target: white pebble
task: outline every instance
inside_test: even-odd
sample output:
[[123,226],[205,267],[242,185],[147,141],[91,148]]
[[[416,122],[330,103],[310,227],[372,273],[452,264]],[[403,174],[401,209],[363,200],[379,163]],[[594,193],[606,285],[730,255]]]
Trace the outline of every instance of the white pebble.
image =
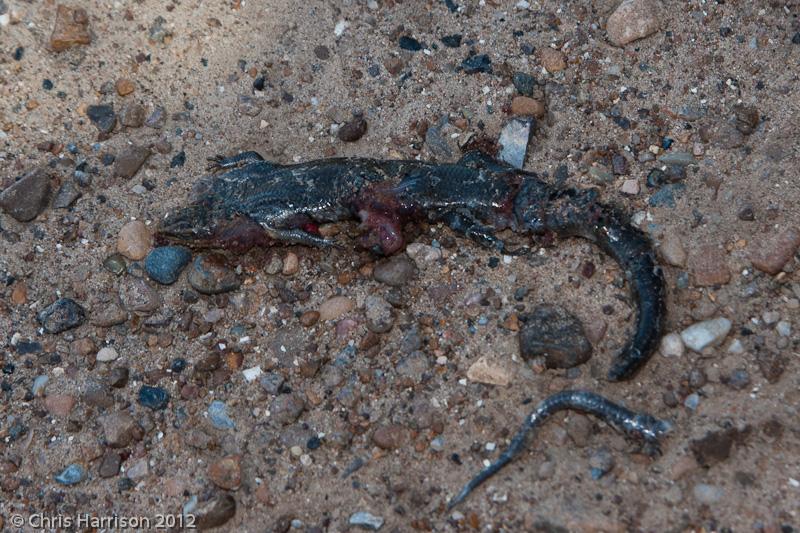
[[255,366],[242,371],[244,377],[247,382],[252,382],[262,374],[262,370],[260,366]]
[[776,330],[780,336],[785,337],[789,337],[791,334],[791,324],[787,321],[783,320],[779,322],[776,327]]
[[117,351],[112,347],[105,347],[98,351],[96,356],[96,360],[100,362],[110,362],[116,360],[119,356]]
[[681,337],[686,346],[695,351],[700,353],[706,347],[718,344],[727,336],[730,331],[732,324],[730,320],[724,317],[720,317],[694,324],[681,332]]
[[668,357],[681,357],[684,353],[685,349],[683,341],[680,335],[674,332],[666,335],[661,339],[660,351],[663,356]]
[[737,338],[732,341],[727,349],[728,353],[735,354],[740,354],[744,353],[744,346],[740,339]]
[[762,315],[762,319],[766,325],[772,325],[779,321],[780,317],[779,313],[775,311],[765,311]]

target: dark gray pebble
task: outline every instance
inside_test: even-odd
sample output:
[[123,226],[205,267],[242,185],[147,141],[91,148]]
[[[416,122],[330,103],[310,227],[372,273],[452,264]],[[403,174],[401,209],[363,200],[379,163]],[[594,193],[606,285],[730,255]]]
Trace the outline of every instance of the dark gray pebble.
[[169,394],[164,388],[143,385],[139,391],[138,400],[139,404],[153,410],[162,410],[166,408],[170,398]]
[[84,468],[78,464],[71,464],[53,478],[60,484],[68,486],[77,484],[85,478],[86,473]]
[[37,315],[37,320],[42,326],[47,333],[56,334],[79,326],[84,323],[86,316],[85,309],[75,301],[69,298],[61,298],[52,304],[41,310]]
[[188,275],[188,280],[190,284],[194,289],[203,294],[218,294],[228,292],[236,289],[240,286],[241,282],[235,272],[226,266],[224,257],[212,254],[201,254],[195,258]]
[[175,282],[184,268],[191,259],[191,253],[187,248],[179,246],[166,246],[153,249],[146,257],[144,263],[144,267],[148,275],[157,282],[165,285],[169,285]]
[[87,115],[92,123],[102,133],[111,133],[116,125],[117,118],[112,105],[104,104],[99,105],[92,105],[87,107]]
[[586,336],[582,325],[578,319],[564,309],[556,306],[539,306],[528,316],[520,331],[519,338],[521,356],[525,358],[545,356],[545,365],[549,368],[570,368],[586,362],[592,354],[592,347]]
[[491,60],[487,54],[480,54],[478,55],[473,55],[462,61],[461,66],[466,74],[473,74],[481,72],[486,73],[491,73],[492,69]]
[[37,217],[47,206],[51,194],[50,175],[44,168],[37,168],[28,173],[0,193],[0,209],[18,221],[27,222]]

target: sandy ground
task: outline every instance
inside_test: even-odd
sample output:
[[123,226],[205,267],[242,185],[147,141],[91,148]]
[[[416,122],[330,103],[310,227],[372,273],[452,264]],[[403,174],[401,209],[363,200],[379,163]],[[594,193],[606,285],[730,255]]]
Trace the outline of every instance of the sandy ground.
[[[608,43],[604,24],[616,1],[534,2],[527,10],[510,1],[460,1],[457,13],[438,1],[244,2],[80,2],[88,14],[92,42],[57,53],[48,48],[56,4],[5,0],[9,22],[0,28],[0,177],[3,188],[28,171],[48,163],[57,189],[84,160],[91,179],[70,209],[47,208],[31,223],[0,214],[0,324],[3,365],[0,425],[0,529],[17,530],[16,517],[150,517],[179,514],[231,495],[237,507],[221,528],[230,531],[343,531],[352,514],[363,510],[383,519],[382,531],[434,530],[649,531],[793,531],[800,526],[800,470],[798,320],[800,289],[796,256],[774,277],[752,269],[748,253],[800,221],[798,102],[800,59],[798,4],[790,2],[663,2],[658,32],[621,48]],[[490,253],[440,227],[419,228],[418,243],[443,242],[446,255],[397,290],[378,282],[370,274],[377,258],[354,250],[342,226],[344,249],[326,252],[295,246],[228,257],[244,278],[242,289],[212,297],[193,294],[184,274],[175,285],[155,288],[162,302],[151,316],[133,316],[112,328],[93,325],[92,320],[134,275],[116,276],[104,268],[122,226],[134,218],[151,224],[184,202],[210,156],[252,149],[281,164],[335,155],[432,158],[421,124],[449,115],[454,146],[474,134],[496,140],[509,117],[514,71],[532,74],[547,112],[531,141],[526,168],[552,177],[565,164],[567,186],[598,186],[604,198],[630,212],[657,243],[672,237],[690,255],[687,268],[663,264],[668,284],[668,332],[717,315],[729,318],[734,328],[720,345],[673,358],[657,354],[634,379],[616,384],[602,379],[612,357],[628,337],[634,314],[618,266],[584,241],[568,241],[491,269]],[[537,434],[530,451],[478,490],[457,511],[444,511],[446,500],[503,447],[534,402],[559,389],[588,388],[676,423],[655,461],[636,452],[636,445],[592,418],[571,414],[560,415]],[[607,324],[590,362],[574,371],[544,370],[519,361],[516,333],[502,326],[508,318],[544,302],[558,302],[588,325]],[[638,158],[667,137],[674,141],[669,150],[697,153],[673,205],[652,206],[645,176],[659,164]],[[87,106],[112,102],[117,113],[132,102],[167,110],[163,129],[120,127],[104,139],[86,116]],[[57,336],[41,332],[34,315],[60,296],[70,296],[90,310],[86,324]],[[398,301],[393,328],[365,350],[364,302],[370,293]],[[130,180],[114,176],[102,155],[124,153],[131,144],[155,147],[145,165]],[[758,109],[758,125],[736,142],[702,134],[728,123],[738,103]],[[482,385],[464,379],[471,364],[489,353],[513,375],[509,386]],[[337,294],[356,302],[346,316],[306,328],[297,318]],[[129,412],[138,427],[129,443],[111,449],[101,419],[119,412]],[[350,120],[352,112],[362,112],[369,129],[356,143],[342,143],[330,127]],[[306,404],[298,419],[280,424],[269,411],[289,390]],[[697,283],[698,265],[710,246],[719,251],[708,268],[730,272],[730,279],[707,287]],[[165,388],[172,398],[167,409],[151,411],[136,400],[142,383]],[[495,72],[468,74],[457,68],[472,50],[490,55]],[[277,396],[241,373],[255,366],[286,380]],[[212,427],[206,410],[213,400],[224,401],[235,429]],[[291,252],[300,258],[298,273],[270,275],[264,265]],[[590,168],[610,168],[610,153],[626,156],[625,171],[600,184]],[[85,478],[73,486],[60,485],[53,478],[72,462],[85,467]],[[546,72],[541,51],[549,47],[563,52],[565,69]],[[109,452],[119,454],[123,471],[103,478],[98,471]],[[225,486],[208,468],[227,456],[224,472],[241,478]],[[414,35],[427,51],[408,52],[397,46],[399,35]],[[590,475],[596,460],[611,455],[613,468],[597,480]],[[109,345],[121,356],[112,363],[94,362],[97,348]],[[374,432],[390,425],[393,450],[377,447]],[[116,367],[128,367],[129,380],[118,389],[108,385]],[[709,458],[691,444],[706,437],[720,439]],[[135,90],[124,97],[102,86],[131,80]],[[734,370],[743,370],[750,381],[740,388],[727,383]],[[464,34],[460,48],[443,47],[440,36]],[[49,376],[45,393],[30,394],[35,377]],[[624,180],[638,180],[638,194],[620,193]],[[182,373],[168,371],[179,356],[189,363]],[[167,38],[149,32],[160,15]],[[597,267],[590,280],[579,273],[588,260]],[[30,353],[20,353],[19,341],[41,343]],[[252,92],[258,75],[266,78],[265,91]],[[214,353],[222,356],[216,370],[204,364]],[[531,289],[520,303],[513,298],[518,287]],[[778,322],[790,323],[788,337],[775,329]],[[169,165],[184,150],[185,166]],[[765,360],[784,370],[770,373]]]

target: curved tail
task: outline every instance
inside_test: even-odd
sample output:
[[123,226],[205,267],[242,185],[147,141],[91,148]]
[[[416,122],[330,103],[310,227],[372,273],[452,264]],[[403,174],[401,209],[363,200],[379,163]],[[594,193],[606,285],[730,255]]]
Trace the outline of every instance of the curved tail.
[[620,353],[616,356],[608,373],[608,380],[615,381],[630,378],[650,357],[659,343],[666,311],[664,298],[665,286],[663,274],[656,263],[651,244],[642,232],[628,223],[622,215],[612,208],[597,202],[597,192],[593,190],[557,190],[532,175],[526,177],[515,200],[514,212],[519,223],[535,234],[551,232],[559,236],[578,236],[593,241],[616,261],[625,273],[631,289],[632,296],[638,307],[638,315],[634,334]]

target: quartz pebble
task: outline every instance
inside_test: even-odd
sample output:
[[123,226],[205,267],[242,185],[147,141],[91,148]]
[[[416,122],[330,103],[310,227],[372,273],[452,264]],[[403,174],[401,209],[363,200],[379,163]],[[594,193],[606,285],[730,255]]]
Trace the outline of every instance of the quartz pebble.
[[151,235],[146,225],[138,219],[127,223],[122,227],[118,235],[117,244],[117,251],[122,255],[132,260],[141,260],[146,256],[151,244]]
[[422,243],[415,242],[408,245],[406,249],[407,254],[416,264],[419,269],[424,269],[436,263],[440,259],[442,258],[442,252],[441,248],[436,247]]
[[98,351],[96,357],[96,361],[101,362],[110,362],[115,360],[119,357],[118,353],[114,348],[109,346],[110,347],[105,347]]
[[393,307],[384,298],[374,295],[369,295],[365,301],[365,314],[367,321],[367,328],[374,333],[384,333],[390,331],[394,323]]
[[624,194],[633,195],[637,195],[640,190],[639,182],[635,179],[629,179],[625,180],[620,188],[620,192]]
[[623,46],[634,41],[648,36],[654,33],[659,29],[660,23],[659,5],[654,0],[623,0],[607,20],[606,29],[610,43],[619,46]]
[[470,367],[467,372],[467,377],[470,381],[480,383],[501,386],[508,386],[513,378],[512,373],[506,364],[501,360],[488,356],[482,356],[475,362]]
[[701,352],[705,347],[716,345],[722,342],[728,334],[731,328],[732,324],[730,320],[723,317],[717,318],[697,323],[683,330],[680,335],[685,345],[696,352]]
[[724,497],[724,493],[723,489],[717,486],[703,483],[698,483],[693,488],[693,496],[700,504],[711,505],[717,503]]
[[532,118],[515,118],[508,122],[503,128],[500,135],[499,142],[501,146],[500,159],[516,168],[521,169],[524,165],[527,153],[527,149],[534,123]]
[[679,334],[673,332],[666,335],[662,338],[660,346],[660,353],[666,357],[681,357],[684,353],[684,345],[683,340]]

